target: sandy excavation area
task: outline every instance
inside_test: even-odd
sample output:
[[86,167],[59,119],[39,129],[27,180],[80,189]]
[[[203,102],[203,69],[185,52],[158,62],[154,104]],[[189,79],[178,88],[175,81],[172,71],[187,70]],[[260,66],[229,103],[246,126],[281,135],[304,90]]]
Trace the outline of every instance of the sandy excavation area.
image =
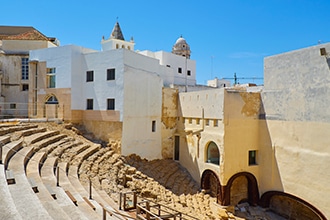
[[[80,182],[87,183],[90,177],[94,187],[105,190],[112,199],[118,203],[120,192],[128,192],[133,191],[137,192],[139,197],[142,197],[175,209],[181,212],[195,217],[199,219],[256,219],[261,220],[282,219],[272,213],[257,207],[250,207],[246,204],[239,207],[230,207],[226,210],[216,204],[216,199],[205,193],[192,178],[185,168],[175,161],[167,159],[154,160],[149,161],[136,155],[123,156],[118,153],[120,148],[120,141],[113,140],[109,143],[100,142],[94,138],[92,134],[88,133],[81,127],[75,127],[70,124],[44,123],[39,123],[39,127],[45,127],[49,130],[57,130],[80,142],[88,143],[99,143],[103,146],[100,150],[89,157],[83,162],[79,170]],[[68,162],[76,153],[74,148],[62,153],[60,162],[64,161]]]

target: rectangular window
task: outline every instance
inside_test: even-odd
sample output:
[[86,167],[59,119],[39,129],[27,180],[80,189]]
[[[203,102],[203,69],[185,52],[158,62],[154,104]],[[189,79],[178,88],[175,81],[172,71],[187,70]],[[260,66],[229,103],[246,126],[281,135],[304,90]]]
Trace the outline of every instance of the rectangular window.
[[252,150],[250,151],[249,152],[249,165],[257,165],[257,157],[256,159],[257,155],[257,151],[256,150]]
[[111,69],[107,69],[107,80],[115,80],[115,69],[113,68]]
[[189,70],[187,70],[187,75],[190,76],[191,76],[191,71]]
[[86,109],[89,110],[93,110],[93,99],[87,99],[87,105]]
[[200,123],[200,119],[198,117],[196,120],[196,124],[199,125]]
[[10,103],[10,109],[16,109],[16,103]]
[[22,84],[22,91],[28,91],[29,89],[29,84]]
[[55,74],[56,72],[56,68],[47,68],[46,81],[47,79],[47,88],[55,88],[56,84],[56,78]]
[[107,110],[115,110],[115,99],[111,98],[113,99],[107,99]]
[[86,82],[92,82],[94,77],[93,78],[94,72],[95,71],[87,71],[86,74]]
[[214,123],[214,127],[218,127],[218,120],[215,119],[213,122]]
[[152,121],[152,132],[155,132],[156,130],[156,121]]
[[208,126],[209,126],[209,119],[206,119],[205,121],[205,125]]
[[182,74],[180,73],[182,73],[182,68],[180,66],[178,69],[178,73]]
[[29,78],[29,71],[28,58],[23,58],[21,59],[22,73],[22,80],[28,80]]
[[192,118],[189,118],[188,121],[189,124],[192,124]]

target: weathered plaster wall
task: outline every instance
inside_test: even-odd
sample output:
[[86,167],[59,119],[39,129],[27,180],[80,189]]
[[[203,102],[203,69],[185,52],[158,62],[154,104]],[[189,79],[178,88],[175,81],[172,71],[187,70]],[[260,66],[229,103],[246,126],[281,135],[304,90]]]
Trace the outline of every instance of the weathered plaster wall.
[[[134,63],[127,63],[132,65],[125,66],[124,81],[123,125],[122,150],[122,155],[127,155],[135,153],[139,155],[143,158],[152,159],[158,159],[162,157],[161,121],[162,99],[162,79],[148,69],[144,70],[140,68],[133,67]],[[152,124],[155,120],[155,131],[152,131]]]
[[174,153],[173,149],[174,143],[174,136],[177,130],[178,114],[178,91],[177,89],[165,88],[165,86],[162,90],[162,127],[162,135],[161,133],[162,139],[162,158],[171,159],[173,159]]
[[[224,136],[223,112],[224,104],[224,89],[214,89],[210,90],[206,90],[193,92],[181,93],[179,95],[179,108],[180,110],[179,115],[183,118],[178,125],[178,134],[180,134],[180,163],[187,168],[191,175],[197,182],[201,182],[201,177],[204,171],[208,169],[219,175],[223,170],[224,148],[223,136]],[[212,163],[207,163],[207,146],[212,141],[217,145],[220,155],[220,166]]]
[[[22,80],[22,58],[28,58],[28,55],[20,54],[12,55],[0,54],[0,63],[3,76],[1,80],[1,95],[6,103],[1,106],[1,111],[0,115],[4,114],[5,115],[10,115],[18,117],[26,117],[28,113],[28,106],[27,102],[28,98],[28,91],[22,91],[22,84],[28,84],[29,80]],[[16,104],[16,108],[10,108],[10,104]]]
[[275,160],[275,165],[279,171],[279,179],[272,185],[267,185],[272,189],[282,189],[287,193],[292,194],[314,205],[329,218],[330,216],[329,186],[330,174],[327,169],[330,165],[330,141],[329,137],[330,121],[330,111],[327,110],[330,103],[330,78],[329,59],[320,55],[320,48],[325,48],[330,52],[330,44],[324,44],[265,58],[265,90],[263,93],[263,99],[265,114],[270,140],[270,144],[273,149]]
[[[226,185],[229,179],[235,174],[241,172],[248,172],[254,175],[258,182],[259,176],[260,159],[258,161],[258,155],[260,152],[258,139],[259,113],[261,101],[260,97],[260,93],[253,93],[237,90],[225,90],[224,115],[224,150],[225,154],[224,169],[220,176],[221,184]],[[249,165],[249,150],[253,150],[257,151],[257,165]]]

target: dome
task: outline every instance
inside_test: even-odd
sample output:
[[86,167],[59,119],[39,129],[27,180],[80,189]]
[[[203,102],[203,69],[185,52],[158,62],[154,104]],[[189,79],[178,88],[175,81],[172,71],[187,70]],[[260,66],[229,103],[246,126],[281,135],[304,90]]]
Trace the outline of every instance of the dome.
[[187,43],[185,39],[181,36],[180,36],[176,41],[172,49],[172,53],[174,53],[174,54],[186,57],[189,59],[190,57],[190,52],[191,54],[190,47]]
[[183,37],[179,37],[176,42],[175,44],[184,44],[182,43],[187,44],[185,39]]

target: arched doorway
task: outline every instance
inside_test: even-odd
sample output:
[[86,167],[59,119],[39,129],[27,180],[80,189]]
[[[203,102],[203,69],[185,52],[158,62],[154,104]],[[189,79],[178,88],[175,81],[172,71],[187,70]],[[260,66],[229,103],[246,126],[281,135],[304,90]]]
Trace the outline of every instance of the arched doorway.
[[46,97],[44,111],[44,117],[49,118],[58,118],[58,105],[59,103],[57,97],[54,95],[50,95]]
[[220,155],[219,149],[217,145],[212,141],[207,145],[206,152],[206,157],[205,161],[208,163],[212,163],[218,165],[219,165]]
[[286,218],[295,219],[305,219],[322,220],[326,220],[326,217],[315,207],[309,203],[297,197],[287,193],[278,191],[268,191],[262,195],[260,201],[260,205],[264,208],[268,208],[272,211]]
[[226,186],[223,187],[224,193],[224,197],[222,203],[222,205],[235,205],[241,202],[247,202],[251,205],[257,205],[259,200],[259,193],[257,181],[253,174],[246,172],[242,172],[234,175],[230,178]]
[[219,204],[222,199],[221,196],[221,185],[217,175],[214,172],[210,170],[205,170],[202,175],[201,184],[201,188],[203,189],[209,194],[213,197],[216,197]]

